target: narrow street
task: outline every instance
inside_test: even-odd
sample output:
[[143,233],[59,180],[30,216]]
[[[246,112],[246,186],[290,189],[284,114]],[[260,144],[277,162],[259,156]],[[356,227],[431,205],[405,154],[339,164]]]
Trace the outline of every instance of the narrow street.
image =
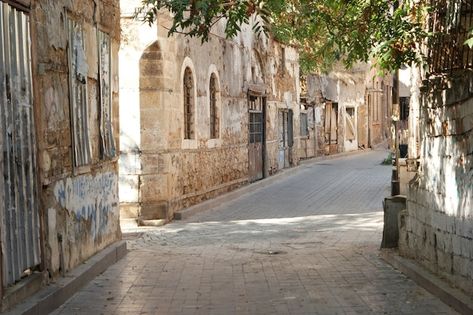
[[163,227],[147,229],[136,237],[130,237],[128,255],[81,290],[53,314],[324,314],[456,314],[453,310],[380,259],[379,254],[383,222],[382,211],[382,200],[389,192],[391,167],[379,164],[386,156],[386,151],[372,151],[318,162],[308,162],[298,168],[288,171],[275,182],[208,211],[200,213],[187,220],[174,222]]

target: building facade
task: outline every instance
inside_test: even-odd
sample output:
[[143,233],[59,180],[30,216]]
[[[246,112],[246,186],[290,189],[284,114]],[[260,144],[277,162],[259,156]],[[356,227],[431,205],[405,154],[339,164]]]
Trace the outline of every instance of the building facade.
[[303,93],[303,114],[307,113],[307,118],[302,116],[301,120],[308,120],[307,137],[301,139],[300,157],[304,158],[358,150],[377,146],[391,139],[392,91],[392,76],[378,77],[368,64],[360,64],[349,70],[336,69],[327,75],[308,75],[306,79],[305,93]]
[[[447,29],[449,33],[439,35],[438,40],[441,45],[435,44],[429,47],[429,68],[421,73],[414,75],[411,112],[409,119],[409,158],[417,169],[417,174],[410,183],[407,198],[407,210],[400,215],[400,235],[399,246],[401,254],[414,259],[432,272],[440,275],[468,293],[473,295],[473,88],[473,55],[472,50],[463,45],[468,35],[467,30],[471,29],[472,13],[468,1],[458,1],[454,10],[445,10],[450,1],[441,4],[431,13],[435,22],[430,30]],[[461,24],[449,25],[455,19]],[[443,47],[440,51],[437,47]]]
[[95,1],[1,0],[0,5],[0,153],[0,200],[1,282],[2,310],[12,305],[17,284],[29,279],[37,279],[42,283],[70,270],[121,237],[119,221],[118,176],[118,54],[120,33],[118,1],[106,0]]
[[121,129],[120,192],[122,216],[146,221],[158,219],[171,220],[177,211],[236,188],[271,175],[283,168],[298,164],[298,135],[293,132],[299,129],[299,75],[298,56],[294,49],[282,46],[270,38],[255,36],[251,25],[244,25],[238,36],[232,39],[225,39],[222,22],[216,25],[207,43],[179,35],[167,37],[167,30],[171,25],[171,17],[166,13],[160,13],[156,25],[151,27],[133,19],[133,14],[140,1],[122,1],[122,44],[120,52],[121,96]]

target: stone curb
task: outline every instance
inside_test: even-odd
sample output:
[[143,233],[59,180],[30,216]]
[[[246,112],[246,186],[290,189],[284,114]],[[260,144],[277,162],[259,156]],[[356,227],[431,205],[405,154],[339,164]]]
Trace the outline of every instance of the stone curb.
[[45,287],[32,296],[28,298],[22,303],[16,306],[8,312],[2,313],[5,315],[22,314],[27,315],[36,315],[49,314],[63,304],[79,290],[100,274],[104,272],[107,268],[117,262],[127,254],[126,241],[119,241],[109,246],[98,253],[76,268],[66,274],[66,276]]
[[399,256],[396,251],[390,250],[381,250],[381,258],[389,264],[403,273],[419,285],[441,300],[443,302],[451,307],[460,314],[473,314],[473,300],[461,291],[452,287],[447,283],[442,280],[415,263],[411,260]]
[[299,165],[294,167],[282,170],[274,175],[268,177],[253,183],[247,184],[242,187],[212,199],[207,200],[203,202],[177,212],[173,215],[175,220],[184,220],[196,214],[216,207],[220,205],[234,200],[248,193],[258,189],[263,188],[281,179],[293,174],[294,172],[303,170],[303,167],[322,161],[335,159],[338,158],[372,152],[371,148],[365,150],[361,150],[346,152],[303,160],[301,160]]

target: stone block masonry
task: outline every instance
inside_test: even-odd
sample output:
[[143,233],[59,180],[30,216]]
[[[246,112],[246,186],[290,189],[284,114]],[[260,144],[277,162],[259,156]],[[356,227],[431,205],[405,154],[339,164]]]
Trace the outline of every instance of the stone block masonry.
[[405,215],[405,227],[401,228],[400,252],[415,259],[432,271],[440,274],[468,293],[473,294],[473,141],[473,75],[473,71],[461,71],[447,78],[443,77],[432,78],[422,87],[421,126],[421,160],[419,172],[410,185],[407,211]]

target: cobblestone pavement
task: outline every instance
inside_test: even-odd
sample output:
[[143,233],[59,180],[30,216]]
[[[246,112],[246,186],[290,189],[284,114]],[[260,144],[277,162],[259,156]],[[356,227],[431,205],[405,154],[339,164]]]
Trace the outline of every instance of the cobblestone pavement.
[[130,251],[127,256],[94,280],[53,314],[324,314],[456,314],[449,307],[382,261],[378,256],[382,229],[381,199],[389,193],[390,167],[379,165],[386,153],[380,150],[356,155],[303,165],[270,185],[253,191],[213,209],[196,215],[185,221],[178,221],[160,228],[132,230],[137,236],[129,240]]

